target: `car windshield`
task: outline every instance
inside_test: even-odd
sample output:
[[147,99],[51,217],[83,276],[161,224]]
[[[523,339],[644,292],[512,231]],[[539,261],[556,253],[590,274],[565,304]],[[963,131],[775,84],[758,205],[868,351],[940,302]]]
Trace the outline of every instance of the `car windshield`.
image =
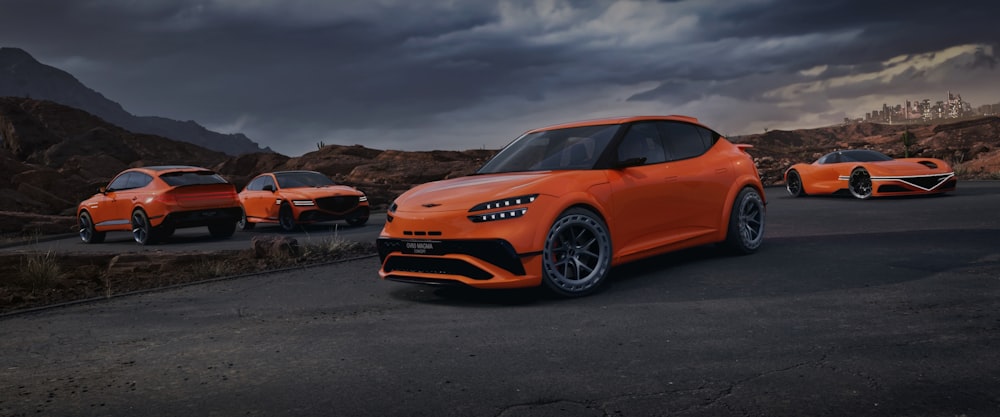
[[292,188],[319,187],[335,185],[333,181],[328,177],[322,174],[315,172],[280,172],[274,174],[280,188]]
[[479,174],[531,171],[587,169],[592,169],[618,129],[621,125],[598,125],[541,131],[527,134],[520,137],[507,146],[476,172]]
[[223,184],[228,182],[224,178],[212,171],[175,171],[173,172],[165,172],[159,175],[160,179],[171,186],[180,186],[206,184]]
[[842,162],[867,162],[890,161],[894,158],[892,158],[875,151],[863,150],[842,151]]

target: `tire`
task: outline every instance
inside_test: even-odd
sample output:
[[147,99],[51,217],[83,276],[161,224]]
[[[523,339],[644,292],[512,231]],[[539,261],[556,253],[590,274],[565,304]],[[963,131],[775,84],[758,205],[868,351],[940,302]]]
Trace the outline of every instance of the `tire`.
[[857,167],[850,174],[848,187],[851,194],[858,199],[866,199],[871,197],[873,188],[870,174],[864,167]]
[[233,220],[220,220],[208,224],[209,231],[212,237],[217,238],[227,238],[232,236],[236,232],[238,222]]
[[279,210],[279,224],[283,230],[287,232],[291,232],[295,230],[297,226],[295,221],[293,212],[290,206],[284,203]]
[[557,295],[564,297],[577,297],[594,293],[603,283],[609,274],[612,255],[612,247],[608,229],[604,221],[590,210],[579,208],[571,208],[560,215],[549,229],[543,248],[543,284]]
[[131,219],[133,238],[138,244],[143,245],[155,243],[153,229],[145,212],[141,209],[137,209],[133,211]]
[[758,191],[749,187],[743,189],[735,199],[728,226],[726,245],[737,254],[749,254],[757,251],[763,241],[766,213],[763,201]]
[[246,215],[244,210],[236,224],[236,228],[243,231],[248,231],[254,229],[256,224],[248,221]]
[[369,219],[367,215],[362,217],[355,217],[347,218],[346,221],[350,226],[355,227],[361,226],[367,223],[368,219]]
[[96,231],[94,224],[88,212],[81,212],[81,213],[78,219],[79,230],[79,234],[82,241],[87,244],[94,243],[102,243],[105,239],[106,234],[103,232]]
[[791,197],[798,197],[806,195],[803,186],[801,178],[797,171],[792,170],[787,173],[786,185],[786,189],[788,193]]

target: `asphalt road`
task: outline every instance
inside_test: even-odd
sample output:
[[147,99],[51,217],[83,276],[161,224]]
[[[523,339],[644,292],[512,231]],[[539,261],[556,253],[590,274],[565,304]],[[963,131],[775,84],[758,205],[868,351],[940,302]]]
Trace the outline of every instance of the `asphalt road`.
[[330,266],[242,278],[0,318],[0,415],[9,416],[610,416],[1000,416],[1000,182],[961,183],[956,194],[940,197],[859,201],[842,198],[787,198],[780,189],[769,189],[768,223],[764,248],[750,256],[728,256],[712,247],[697,248],[615,268],[607,290],[586,298],[560,301],[535,290],[481,292],[439,289],[377,280],[375,257]]

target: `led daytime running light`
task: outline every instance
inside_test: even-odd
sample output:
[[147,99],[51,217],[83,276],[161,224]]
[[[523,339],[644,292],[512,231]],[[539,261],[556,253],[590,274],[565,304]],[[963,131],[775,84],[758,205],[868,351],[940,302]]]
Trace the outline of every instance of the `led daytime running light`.
[[292,202],[294,206],[313,206],[316,204],[311,200],[293,200]]
[[531,195],[526,195],[508,198],[500,200],[491,201],[479,204],[470,209],[469,212],[473,212],[506,208],[513,206],[525,205],[533,202],[538,196],[538,194],[533,194]]
[[474,215],[467,217],[472,221],[477,223],[517,218],[523,216],[527,212],[527,208],[517,208],[517,209]]

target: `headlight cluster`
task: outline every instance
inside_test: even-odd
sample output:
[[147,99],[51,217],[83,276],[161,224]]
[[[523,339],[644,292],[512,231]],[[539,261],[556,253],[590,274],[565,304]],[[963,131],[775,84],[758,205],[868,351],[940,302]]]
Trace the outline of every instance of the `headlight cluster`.
[[295,206],[314,206],[315,204],[313,200],[292,200],[292,204]]
[[[474,214],[467,216],[473,222],[484,222],[509,219],[523,216],[527,211],[527,207],[522,207],[533,202],[538,196],[538,194],[532,194],[481,203],[475,206],[468,211]],[[485,211],[487,213],[476,213]]]

